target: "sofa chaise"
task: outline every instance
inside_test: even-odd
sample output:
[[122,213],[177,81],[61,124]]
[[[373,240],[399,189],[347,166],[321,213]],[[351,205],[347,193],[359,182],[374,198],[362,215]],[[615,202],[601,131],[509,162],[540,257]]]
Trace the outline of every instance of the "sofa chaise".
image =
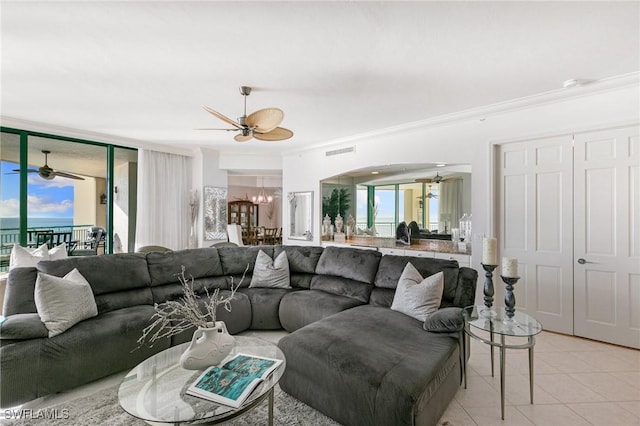
[[[248,273],[232,304],[231,313],[219,308],[218,319],[224,321],[231,335],[250,329],[262,330],[283,329],[291,332],[278,343],[287,358],[287,368],[280,382],[283,390],[345,425],[376,424],[435,424],[459,387],[462,373],[459,325],[436,327],[449,324],[452,313],[447,308],[468,306],[474,302],[477,273],[472,269],[459,267],[456,261],[398,256],[382,256],[379,252],[352,248],[297,246],[259,246],[191,249],[164,253],[124,254],[81,257],[39,262],[36,268],[16,268],[9,272],[4,307],[5,320],[0,327],[0,406],[9,407],[52,393],[63,391],[133,367],[146,358],[167,348],[191,340],[191,330],[141,347],[137,341],[154,312],[154,304],[181,297],[182,289],[177,277],[182,265],[193,278],[196,292],[218,288],[227,292],[233,279],[236,284],[249,264]],[[50,338],[38,316],[34,300],[34,289],[38,272],[62,277],[76,267],[91,285],[99,315],[80,322],[61,334]],[[425,324],[390,308],[401,272],[409,261],[425,276],[438,272],[444,272],[444,290],[439,312],[446,313],[431,331],[425,331]],[[291,288],[248,288],[259,250],[274,258],[284,251],[288,258]]]

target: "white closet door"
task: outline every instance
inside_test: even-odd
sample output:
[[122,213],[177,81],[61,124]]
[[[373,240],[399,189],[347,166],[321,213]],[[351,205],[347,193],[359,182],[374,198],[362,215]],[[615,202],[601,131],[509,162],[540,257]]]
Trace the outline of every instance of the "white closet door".
[[[519,274],[521,278],[515,286],[516,309],[527,312],[540,321],[545,329],[563,333],[573,334],[573,278],[572,181],[573,177],[572,160],[572,136],[565,136],[501,145],[499,149],[498,170],[498,213],[500,256],[519,258]],[[504,286],[496,272],[494,282],[497,305],[504,306]]]
[[638,127],[625,128],[575,135],[575,217],[574,221],[575,237],[575,334],[581,336],[636,348],[640,348],[640,144]]

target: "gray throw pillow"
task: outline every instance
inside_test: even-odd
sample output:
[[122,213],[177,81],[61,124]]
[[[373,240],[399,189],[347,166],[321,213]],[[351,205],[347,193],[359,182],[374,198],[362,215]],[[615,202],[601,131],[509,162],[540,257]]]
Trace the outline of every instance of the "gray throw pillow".
[[49,337],[53,337],[67,330],[80,321],[96,316],[98,312],[93,293],[90,285],[75,267],[74,269],[62,278],[40,272],[37,276],[34,295],[37,311],[49,332]]
[[424,279],[418,271],[411,263],[407,263],[399,280],[392,304],[390,309],[403,313],[420,321],[423,322],[431,315],[437,311],[441,302],[444,285],[444,274],[439,272]]
[[277,256],[273,261],[270,256],[260,250],[256,259],[251,282],[249,286],[251,288],[263,287],[264,288],[291,288],[290,283],[289,263],[285,250]]
[[464,325],[464,321],[462,315],[462,308],[456,307],[449,307],[440,309],[426,319],[423,325],[424,330],[432,332],[458,332],[462,330]]
[[47,337],[48,335],[48,331],[45,325],[41,320],[37,313],[28,313],[24,314],[16,314],[6,317],[0,324],[0,339],[22,340]]

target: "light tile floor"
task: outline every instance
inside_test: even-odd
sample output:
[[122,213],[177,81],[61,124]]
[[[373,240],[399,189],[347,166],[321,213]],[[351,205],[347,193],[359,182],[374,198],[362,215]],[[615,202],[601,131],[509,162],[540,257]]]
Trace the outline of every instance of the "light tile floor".
[[[498,351],[495,352],[495,377],[491,376],[489,346],[471,338],[471,355],[468,365],[469,376],[467,389],[461,387],[439,422],[440,426],[528,425],[551,426],[559,425],[640,426],[640,351],[574,337],[542,331],[537,337],[534,352],[534,405],[529,404],[528,359],[527,350],[508,350],[506,358],[506,386],[505,421],[500,419],[500,388]],[[127,372],[123,372],[73,390],[32,401],[22,407],[35,409],[61,403],[117,385]],[[288,333],[283,331],[263,332],[250,331],[242,334],[263,338],[275,342]]]
[[536,339],[534,351],[534,404],[530,404],[529,395],[528,354],[526,350],[506,350],[505,421],[500,420],[500,403],[499,354],[495,350],[495,377],[491,376],[490,351],[489,346],[471,338],[471,355],[468,365],[469,372],[467,389],[461,388],[439,422],[441,426],[486,425],[597,425],[608,426],[613,425],[640,426],[640,351],[580,338],[543,331]]

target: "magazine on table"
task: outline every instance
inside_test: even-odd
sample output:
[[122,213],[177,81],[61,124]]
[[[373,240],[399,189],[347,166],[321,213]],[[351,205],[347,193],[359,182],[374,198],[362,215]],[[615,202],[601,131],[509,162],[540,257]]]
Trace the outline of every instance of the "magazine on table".
[[187,394],[237,408],[241,406],[257,385],[270,375],[282,362],[281,360],[239,353],[221,366],[215,366],[207,368],[187,390]]

